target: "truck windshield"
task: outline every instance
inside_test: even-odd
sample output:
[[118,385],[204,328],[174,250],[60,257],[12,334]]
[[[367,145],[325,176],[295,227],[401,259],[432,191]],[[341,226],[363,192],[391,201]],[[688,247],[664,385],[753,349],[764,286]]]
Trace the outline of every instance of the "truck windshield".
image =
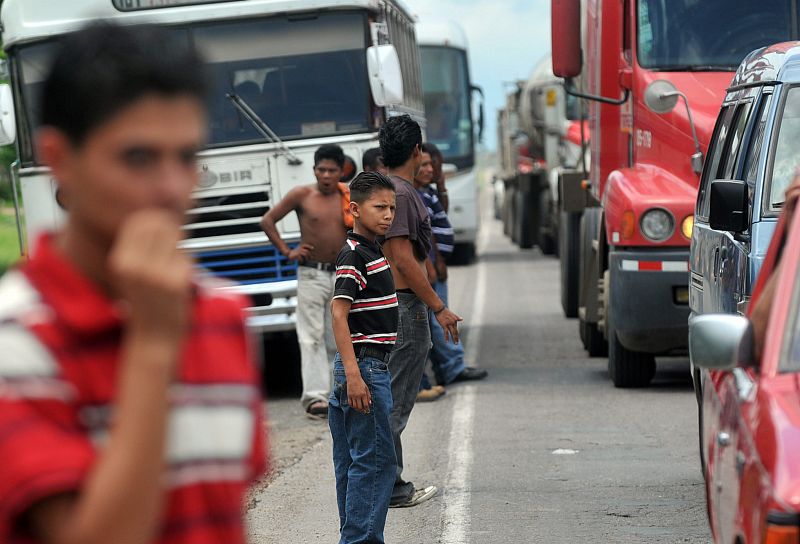
[[637,7],[637,53],[639,64],[647,69],[667,71],[734,71],[745,56],[753,50],[777,42],[798,39],[798,0],[761,0],[757,3],[750,0],[639,0]]
[[[209,103],[209,147],[220,147],[259,142],[264,140],[248,120],[237,111],[226,97],[229,92],[240,96],[284,140],[363,132],[370,128],[370,104],[365,49],[367,24],[365,15],[358,13],[329,13],[295,19],[290,17],[207,23],[200,25],[174,28],[195,43],[205,57],[211,84]],[[50,42],[20,47],[15,54],[20,76],[26,128],[31,134],[39,123],[38,100],[41,87],[56,45]],[[22,136],[23,162],[31,162],[31,145]]]
[[473,140],[474,136],[471,109],[471,96],[466,53],[462,50],[439,46],[420,46],[425,112],[427,123],[426,131],[428,140],[436,145],[443,154],[444,162],[454,164],[459,168],[467,168],[474,164]]

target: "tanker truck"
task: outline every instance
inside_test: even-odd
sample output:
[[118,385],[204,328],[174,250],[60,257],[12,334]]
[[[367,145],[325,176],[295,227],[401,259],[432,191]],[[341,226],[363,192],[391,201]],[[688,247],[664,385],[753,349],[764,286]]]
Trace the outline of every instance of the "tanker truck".
[[[502,110],[498,124],[500,128],[499,145],[506,206],[503,215],[507,232],[520,247],[527,248],[537,244],[545,255],[559,254],[559,181],[566,173],[584,170],[583,157],[588,148],[582,144],[581,131],[588,142],[588,127],[580,122],[581,117],[578,100],[564,93],[562,80],[553,76],[551,59],[549,54],[537,64],[528,80],[517,82],[513,91],[507,97],[506,107]],[[573,305],[577,309],[577,298]]]

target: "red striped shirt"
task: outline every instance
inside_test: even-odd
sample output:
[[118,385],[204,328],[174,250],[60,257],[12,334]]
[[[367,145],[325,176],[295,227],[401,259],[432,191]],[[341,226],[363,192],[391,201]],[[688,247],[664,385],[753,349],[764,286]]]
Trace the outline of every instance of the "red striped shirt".
[[[0,358],[0,542],[34,542],[20,530],[17,518],[36,502],[62,492],[79,491],[106,441],[113,415],[124,323],[117,308],[59,254],[48,237],[42,238],[32,259],[19,270],[12,270],[0,282],[0,349],[17,355],[12,358]],[[258,377],[249,352],[243,320],[245,301],[219,292],[200,279],[192,311],[192,321],[174,383],[169,392],[171,402],[165,478],[166,493],[160,531],[155,541],[162,544],[245,543],[242,508],[248,485],[266,469],[265,432]]]

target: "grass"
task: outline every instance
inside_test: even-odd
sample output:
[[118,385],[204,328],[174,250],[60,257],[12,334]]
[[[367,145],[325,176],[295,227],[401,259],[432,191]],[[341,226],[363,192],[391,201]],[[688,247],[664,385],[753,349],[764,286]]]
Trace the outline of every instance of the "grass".
[[19,244],[15,219],[13,214],[0,213],[0,272],[4,272],[7,268],[19,259],[20,255]]

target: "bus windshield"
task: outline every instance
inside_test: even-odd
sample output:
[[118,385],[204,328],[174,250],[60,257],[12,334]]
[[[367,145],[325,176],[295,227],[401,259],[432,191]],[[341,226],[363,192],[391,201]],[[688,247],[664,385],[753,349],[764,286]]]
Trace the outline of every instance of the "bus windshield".
[[[242,98],[281,139],[286,140],[363,132],[371,127],[369,91],[366,64],[366,15],[358,13],[328,13],[296,19],[284,17],[241,21],[212,22],[174,29],[196,45],[205,58],[211,85],[208,105],[209,119],[209,147],[220,147],[261,142],[265,139],[234,107],[226,95],[231,92]],[[50,42],[20,47],[16,56],[23,94],[24,115],[30,134],[39,124],[38,100],[41,87],[56,45]],[[30,162],[31,147],[22,140],[23,161]]]
[[420,46],[425,112],[427,123],[426,131],[428,140],[437,145],[444,157],[444,162],[454,164],[459,168],[466,168],[474,165],[474,137],[471,110],[471,96],[466,53],[459,49],[437,46]]
[[746,55],[757,48],[778,42],[798,39],[798,0],[762,0],[758,2],[747,0],[639,0],[637,8],[637,56],[640,65],[645,68],[664,71],[734,71]]

